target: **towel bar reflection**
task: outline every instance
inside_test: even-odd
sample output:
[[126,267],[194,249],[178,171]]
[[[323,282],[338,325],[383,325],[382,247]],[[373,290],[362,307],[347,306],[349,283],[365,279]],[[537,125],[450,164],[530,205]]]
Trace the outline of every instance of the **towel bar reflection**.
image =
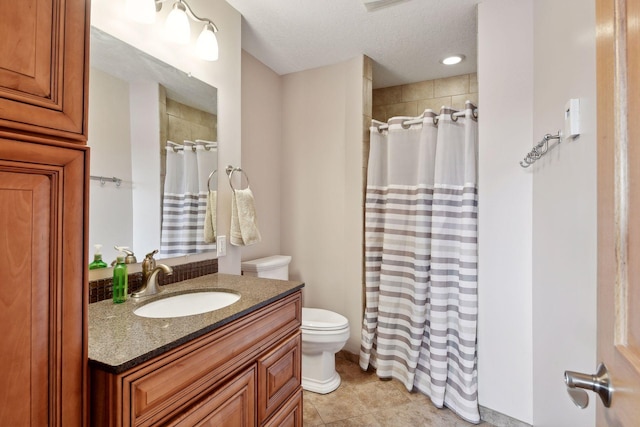
[[560,144],[562,136],[560,130],[556,135],[546,134],[540,142],[534,146],[532,150],[528,153],[522,161],[520,161],[520,167],[527,168],[538,160],[548,152],[549,148],[549,140],[557,140]]
[[[211,180],[217,172],[217,169],[214,169],[209,175],[207,181],[207,187],[209,192],[211,192]],[[217,185],[214,185],[214,189],[217,188]]]
[[92,180],[96,180],[100,181],[101,186],[104,186],[107,181],[116,183],[116,187],[120,187],[122,182],[122,179],[115,177],[110,177],[98,176],[90,175],[90,179]]

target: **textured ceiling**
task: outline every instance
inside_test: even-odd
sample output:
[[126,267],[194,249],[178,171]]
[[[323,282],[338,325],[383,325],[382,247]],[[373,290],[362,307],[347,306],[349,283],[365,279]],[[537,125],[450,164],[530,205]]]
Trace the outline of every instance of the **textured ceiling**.
[[[365,54],[374,61],[373,78],[374,89],[467,73],[476,72],[477,3],[481,0],[406,0],[392,3],[388,6],[368,11],[362,0],[226,0],[242,14],[242,48],[281,75],[337,63]],[[438,61],[448,54],[463,53],[467,59],[456,66],[444,66]]]

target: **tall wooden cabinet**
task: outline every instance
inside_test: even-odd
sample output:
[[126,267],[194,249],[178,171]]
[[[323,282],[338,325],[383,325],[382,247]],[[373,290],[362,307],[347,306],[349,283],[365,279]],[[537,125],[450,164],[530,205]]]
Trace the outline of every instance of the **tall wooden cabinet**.
[[88,156],[86,145],[86,106],[88,30],[88,3],[84,0],[0,0],[0,273],[0,321],[3,326],[3,341],[0,347],[0,425],[77,426],[86,424],[86,309],[87,305],[86,274],[86,244]]

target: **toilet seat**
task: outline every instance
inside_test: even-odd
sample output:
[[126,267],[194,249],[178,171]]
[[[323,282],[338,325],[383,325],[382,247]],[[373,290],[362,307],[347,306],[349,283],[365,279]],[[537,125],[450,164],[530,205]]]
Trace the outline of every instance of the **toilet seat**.
[[336,331],[348,328],[348,319],[337,313],[328,310],[313,308],[302,307],[302,324],[301,328],[304,330],[313,331]]

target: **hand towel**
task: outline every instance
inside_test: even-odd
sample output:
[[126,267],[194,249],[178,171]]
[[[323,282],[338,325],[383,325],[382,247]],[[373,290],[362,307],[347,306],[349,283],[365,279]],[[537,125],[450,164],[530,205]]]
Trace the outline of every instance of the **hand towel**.
[[246,246],[261,242],[261,236],[257,226],[253,195],[249,187],[243,190],[234,190],[232,197],[232,211],[230,235],[230,243],[236,246]]
[[204,229],[204,243],[214,243],[216,240],[216,211],[217,195],[217,191],[209,191],[208,193],[206,207]]

